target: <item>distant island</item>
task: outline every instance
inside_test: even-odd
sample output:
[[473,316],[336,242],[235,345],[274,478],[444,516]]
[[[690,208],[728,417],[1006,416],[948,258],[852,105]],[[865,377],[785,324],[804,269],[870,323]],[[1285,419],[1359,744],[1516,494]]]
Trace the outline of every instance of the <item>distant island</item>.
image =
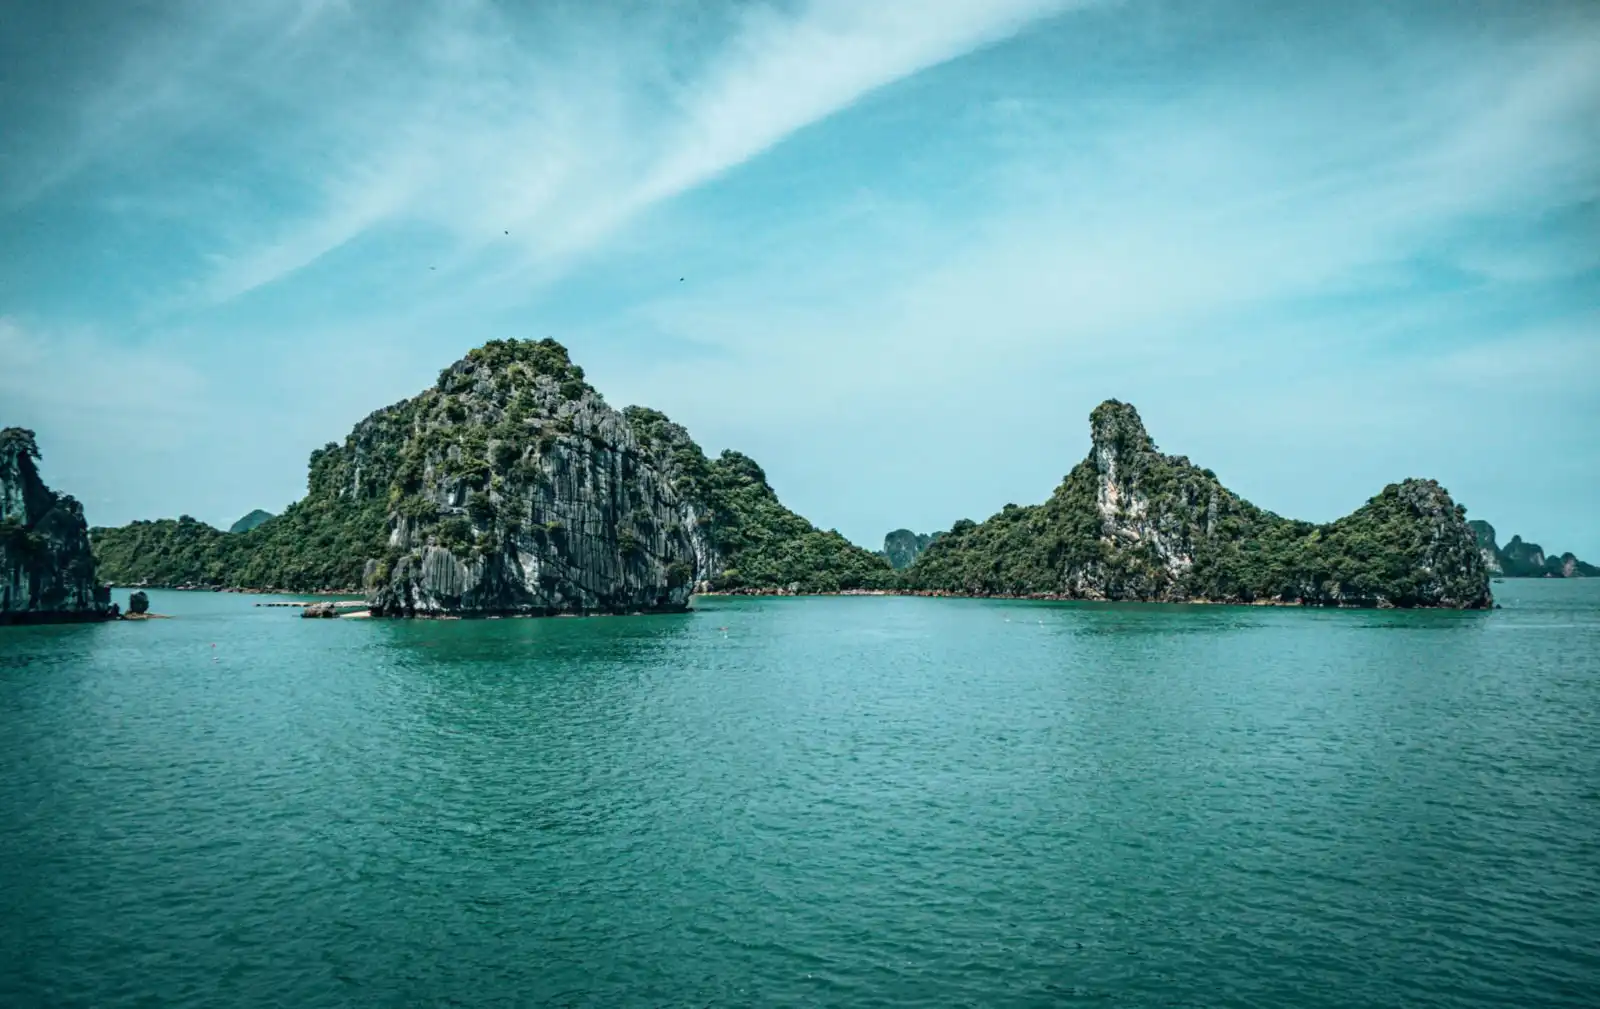
[[890,566],[898,571],[909,567],[942,533],[918,534],[906,529],[898,529],[886,535],[883,549],[878,554],[889,562]]
[[982,524],[963,520],[943,534],[891,533],[877,555],[783,507],[756,462],[733,450],[708,458],[683,428],[648,407],[611,408],[558,342],[492,341],[442,372],[434,388],[368,416],[345,439],[312,453],[306,498],[248,530],[228,534],[187,517],[91,531],[103,576],[117,584],[368,593],[376,615],[470,615],[681,611],[693,593],[797,594],[850,592],[1343,606],[1484,608],[1491,605],[1487,566],[1461,510],[1435,481],[1411,480],[1391,485],[1351,515],[1324,526],[1282,518],[1236,497],[1208,471],[1157,450],[1132,406],[1110,399],[1091,413],[1092,450],[1044,505],[1009,506]]
[[1512,578],[1553,578],[1600,577],[1600,567],[1581,561],[1570,552],[1547,555],[1538,544],[1524,542],[1517,534],[1502,548],[1497,544],[1495,528],[1483,520],[1474,520],[1468,523],[1474,534],[1485,565],[1492,576]]
[[257,508],[238,520],[231,526],[228,531],[236,534],[250,531],[275,517],[273,514]]

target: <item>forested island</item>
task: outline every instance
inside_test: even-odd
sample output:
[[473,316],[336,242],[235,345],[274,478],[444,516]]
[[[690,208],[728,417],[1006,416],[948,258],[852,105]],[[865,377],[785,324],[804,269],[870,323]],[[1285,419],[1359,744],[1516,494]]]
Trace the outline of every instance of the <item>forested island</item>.
[[1435,481],[1408,480],[1389,486],[1350,516],[1322,525],[1282,518],[1236,496],[1209,471],[1158,450],[1131,405],[1109,400],[1091,414],[1091,450],[1043,505],[1009,506],[981,524],[963,520],[943,534],[892,533],[880,555],[854,545],[836,531],[819,529],[781,504],[757,462],[733,450],[709,458],[682,427],[648,407],[611,408],[558,342],[491,341],[441,373],[433,389],[368,416],[343,440],[312,453],[306,496],[275,517],[226,533],[187,517],[91,531],[102,577],[118,584],[369,593],[378,614],[532,614],[682,610],[693,592],[795,594],[866,591],[1046,598],[1361,606],[1482,608],[1491,605],[1488,566],[1462,510]]
[[1000,596],[1353,606],[1482,608],[1492,605],[1487,573],[1462,509],[1435,481],[1412,479],[1391,485],[1347,517],[1322,525],[1284,518],[1249,503],[1224,487],[1213,472],[1158,450],[1132,405],[1110,400],[1091,412],[1091,450],[1043,505],[1009,506],[982,524],[961,521],[925,551],[903,575],[907,588]]
[[1497,544],[1495,528],[1483,520],[1474,520],[1468,523],[1474,534],[1486,567],[1492,575],[1499,577],[1522,578],[1553,578],[1600,577],[1600,567],[1582,561],[1570,552],[1547,555],[1539,544],[1525,542],[1516,534],[1503,548]]

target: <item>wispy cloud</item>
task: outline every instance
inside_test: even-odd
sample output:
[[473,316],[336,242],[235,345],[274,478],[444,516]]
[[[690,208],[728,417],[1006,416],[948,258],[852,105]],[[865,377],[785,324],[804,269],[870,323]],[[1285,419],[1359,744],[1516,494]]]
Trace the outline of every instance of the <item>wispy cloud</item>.
[[[506,4],[475,0],[411,5],[251,2],[176,5],[130,40],[60,147],[26,151],[10,165],[56,164],[50,177],[0,169],[0,196],[47,206],[80,188],[161,259],[138,340],[184,327],[218,383],[250,381],[274,391],[234,404],[251,417],[267,399],[303,402],[293,421],[273,420],[284,465],[250,488],[299,487],[305,450],[377,405],[414,391],[454,354],[495,335],[562,337],[613,401],[659,405],[711,446],[751,450],[799,509],[866,541],[893,524],[931,527],[1043,495],[1082,449],[1084,413],[1107,394],[1135,398],[1164,442],[1212,463],[1265,505],[1319,516],[1411,471],[1445,477],[1502,520],[1531,504],[1473,475],[1491,471],[1470,446],[1505,445],[1506,431],[1540,442],[1574,487],[1600,493],[1600,455],[1575,443],[1568,417],[1595,416],[1593,306],[1600,301],[1600,19],[1593,5],[1483,3],[1472,20],[1431,4],[1352,3],[1332,21],[1299,4],[973,0]],[[226,370],[231,345],[273,354]],[[97,330],[120,339],[121,302]],[[1549,521],[1579,525],[1573,506]]]
[[[495,4],[465,0],[398,16],[392,8],[309,2],[243,5],[239,11],[174,19],[144,57],[132,58],[105,98],[89,103],[84,133],[50,182],[138,142],[144,130],[167,136],[202,124],[213,130],[239,126],[216,121],[225,95],[248,111],[265,96],[266,128],[241,140],[287,193],[258,207],[259,225],[235,220],[213,235],[212,267],[196,293],[220,303],[272,283],[386,224],[422,227],[443,267],[475,266],[522,279],[588,249],[644,210],[713,178],[885,85],[1004,37],[1080,2],[1066,0],[897,0],[868,4],[844,0],[742,4],[705,17],[695,5],[675,4],[622,16],[602,10],[559,7],[513,16]],[[663,50],[665,41],[692,55],[688,60]],[[116,116],[99,103],[115,100]]]
[[[1326,312],[1306,306],[1317,299],[1404,297],[1416,284],[1417,259],[1434,259],[1509,287],[1559,280],[1595,260],[1592,248],[1553,235],[1548,224],[1505,245],[1487,244],[1479,232],[1495,222],[1529,220],[1600,199],[1600,24],[1549,47],[1448,44],[1414,53],[1412,66],[1381,81],[1363,81],[1360,68],[1275,89],[1199,82],[1170,98],[1114,117],[1058,105],[1019,118],[1012,103],[1000,113],[1022,156],[992,165],[984,216],[957,240],[911,260],[888,253],[930,236],[897,230],[892,202],[842,249],[829,228],[811,235],[801,255],[774,263],[770,275],[737,274],[723,284],[644,307],[649,326],[752,351],[727,365],[770,423],[789,423],[781,404],[802,415],[815,404],[774,392],[800,370],[830,369],[829,396],[885,395],[894,383],[925,390],[929,380],[960,386],[976,368],[1050,359],[1101,367],[1116,359],[1158,370],[1213,353],[1197,336],[1230,317],[1250,326],[1226,337],[1232,354],[1250,347],[1283,347],[1283,318],[1261,320],[1263,311]],[[868,295],[839,300],[786,278],[797,257],[827,261],[811,274],[867,276]],[[1405,313],[1418,333],[1434,334],[1437,291],[1412,291]],[[1406,342],[1405,334],[1386,327],[1385,336],[1349,331],[1336,338],[1344,351]],[[760,317],[768,339],[754,347],[747,337],[750,320]]]

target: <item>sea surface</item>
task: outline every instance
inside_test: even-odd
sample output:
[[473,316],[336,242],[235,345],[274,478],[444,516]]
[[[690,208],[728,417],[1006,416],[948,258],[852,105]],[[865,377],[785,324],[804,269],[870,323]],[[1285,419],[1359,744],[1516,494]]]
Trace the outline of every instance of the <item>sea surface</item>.
[[1503,609],[1486,613],[1368,612],[876,598],[706,599],[684,616],[439,622],[308,621],[249,596],[152,592],[152,608],[174,620],[0,630],[0,1007],[822,1006],[1593,1007],[1600,1004],[1600,580],[1496,584]]

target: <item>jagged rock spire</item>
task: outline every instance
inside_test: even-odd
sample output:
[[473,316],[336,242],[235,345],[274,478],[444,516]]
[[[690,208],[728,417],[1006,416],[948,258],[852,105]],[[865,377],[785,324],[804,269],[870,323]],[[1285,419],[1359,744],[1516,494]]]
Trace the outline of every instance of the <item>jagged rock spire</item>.
[[1132,404],[1113,399],[1108,399],[1095,408],[1090,415],[1092,442],[1096,450],[1110,449],[1120,454],[1154,451],[1156,447],[1144,426],[1137,410]]

